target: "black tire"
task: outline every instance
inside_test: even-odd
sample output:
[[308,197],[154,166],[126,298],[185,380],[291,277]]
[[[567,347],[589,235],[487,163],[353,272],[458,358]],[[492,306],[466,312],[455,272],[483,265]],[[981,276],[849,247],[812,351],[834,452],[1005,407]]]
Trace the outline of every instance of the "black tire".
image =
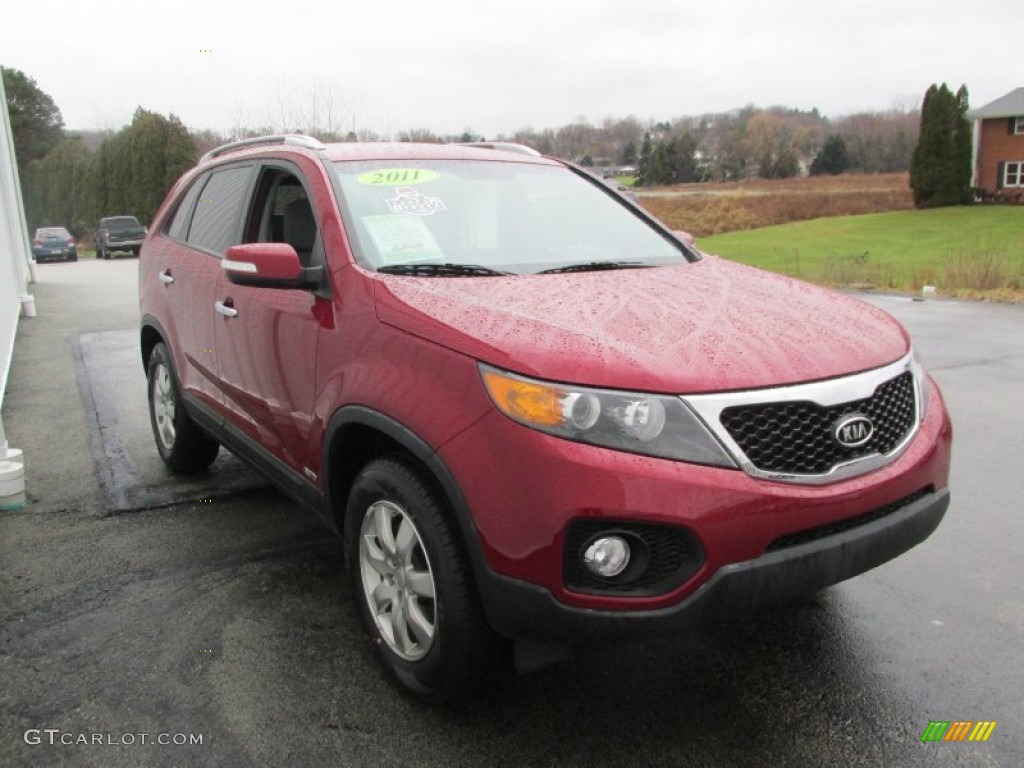
[[214,461],[219,450],[219,443],[204,432],[189,417],[182,401],[180,390],[166,345],[162,341],[153,348],[148,361],[147,370],[149,410],[155,441],[161,457],[170,470],[177,474],[189,474],[207,469]]
[[[406,458],[397,456],[374,460],[365,466],[354,481],[346,510],[345,527],[346,560],[356,593],[355,598],[365,629],[372,641],[377,658],[400,688],[422,701],[437,704],[470,697],[493,670],[498,668],[496,656],[503,650],[482,613],[468,563],[445,509],[443,497]],[[391,531],[390,543],[381,538],[380,531]]]
[[138,257],[140,253],[140,247],[134,247],[136,248],[132,248],[132,254],[134,257]]

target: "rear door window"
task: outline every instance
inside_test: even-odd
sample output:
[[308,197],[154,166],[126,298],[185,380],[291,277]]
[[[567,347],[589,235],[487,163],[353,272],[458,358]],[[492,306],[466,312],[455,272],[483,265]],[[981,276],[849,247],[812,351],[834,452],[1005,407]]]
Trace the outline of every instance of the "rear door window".
[[198,198],[186,239],[190,245],[223,256],[227,247],[240,241],[241,222],[240,212],[247,194],[252,171],[252,165],[231,167],[213,172]]

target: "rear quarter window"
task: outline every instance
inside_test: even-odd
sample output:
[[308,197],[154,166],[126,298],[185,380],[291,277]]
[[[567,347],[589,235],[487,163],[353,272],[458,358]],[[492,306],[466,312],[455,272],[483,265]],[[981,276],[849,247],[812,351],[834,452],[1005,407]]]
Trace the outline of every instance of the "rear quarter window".
[[197,198],[208,180],[209,175],[203,175],[192,183],[186,192],[179,198],[175,212],[165,227],[164,231],[168,236],[181,241],[186,241],[193,212]]

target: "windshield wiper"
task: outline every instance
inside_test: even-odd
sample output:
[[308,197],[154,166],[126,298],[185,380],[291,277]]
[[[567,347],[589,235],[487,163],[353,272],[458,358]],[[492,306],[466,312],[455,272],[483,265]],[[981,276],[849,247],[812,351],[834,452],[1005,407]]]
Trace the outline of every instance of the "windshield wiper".
[[631,261],[592,261],[543,270],[536,274],[548,274],[582,272],[637,268],[643,268],[652,266],[641,262]]
[[452,277],[493,276],[500,276],[514,274],[479,265],[448,263],[439,264],[433,263],[420,263],[416,264],[403,264],[385,265],[376,270],[381,273],[401,275]]

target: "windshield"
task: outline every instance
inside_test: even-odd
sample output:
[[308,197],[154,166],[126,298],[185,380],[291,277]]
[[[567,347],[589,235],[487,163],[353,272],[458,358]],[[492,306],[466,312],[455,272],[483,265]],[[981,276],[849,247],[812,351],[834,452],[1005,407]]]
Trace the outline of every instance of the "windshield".
[[679,246],[647,222],[609,190],[560,166],[489,161],[389,160],[333,163],[345,199],[343,213],[361,264],[388,272],[425,275],[430,272],[412,265],[445,265],[432,274],[449,277],[456,266],[472,267],[472,274],[535,273],[583,264],[588,269],[654,266],[685,263],[686,257]]

